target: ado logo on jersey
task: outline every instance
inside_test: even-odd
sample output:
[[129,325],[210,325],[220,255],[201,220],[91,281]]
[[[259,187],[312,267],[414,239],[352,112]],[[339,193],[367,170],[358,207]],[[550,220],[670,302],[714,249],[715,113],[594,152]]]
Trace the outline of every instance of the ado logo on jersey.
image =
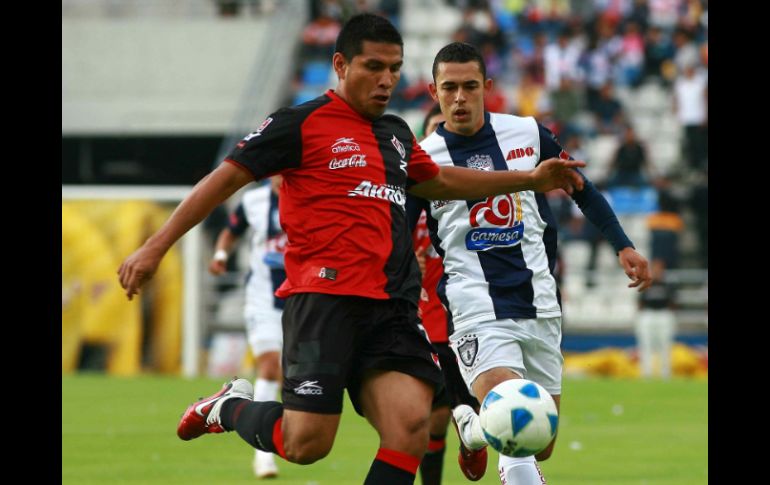
[[469,221],[472,228],[466,235],[465,241],[467,250],[482,251],[497,247],[508,247],[520,244],[524,230],[521,197],[518,193],[490,197],[473,205],[470,210]]

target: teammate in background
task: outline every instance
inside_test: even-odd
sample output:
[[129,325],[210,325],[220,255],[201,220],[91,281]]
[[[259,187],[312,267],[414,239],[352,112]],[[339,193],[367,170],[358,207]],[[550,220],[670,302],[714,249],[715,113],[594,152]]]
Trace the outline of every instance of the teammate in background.
[[384,114],[399,77],[403,58],[403,40],[387,19],[369,13],[352,16],[339,33],[332,64],[339,81],[336,88],[311,101],[272,113],[257,130],[240,141],[223,163],[198,183],[172,214],[167,222],[119,266],[119,280],[130,300],[156,270],[164,254],[185,233],[246,183],[282,173],[279,201],[281,222],[289,240],[284,256],[287,278],[275,294],[286,299],[283,316],[282,401],[253,401],[253,387],[247,379],[234,379],[213,395],[187,407],[176,432],[181,439],[190,440],[207,433],[235,431],[254,448],[279,454],[293,463],[310,464],[329,454],[339,426],[345,387],[357,413],[365,417],[380,435],[379,448],[364,483],[390,485],[411,484],[428,443],[428,420],[434,393],[441,388],[441,373],[433,358],[431,345],[419,330],[417,312],[420,283],[404,207],[407,190],[426,199],[471,199],[522,190],[581,190],[584,182],[572,168],[586,166],[583,162],[552,159],[531,170],[491,174],[457,167],[438,167],[417,143],[407,124],[399,117]]
[[[247,276],[244,313],[247,338],[256,361],[257,371],[253,397],[255,401],[274,401],[278,394],[281,373],[280,364],[281,349],[283,344],[281,321],[284,300],[275,296],[274,292],[285,279],[283,255],[287,241],[279,222],[278,199],[278,188],[281,176],[273,176],[270,183],[245,192],[241,201],[229,217],[227,226],[220,233],[216,243],[214,255],[209,265],[209,271],[215,275],[222,275],[226,270],[227,259],[240,238],[251,226],[250,268]],[[273,453],[256,450],[253,466],[255,475],[259,478],[275,477],[279,474]]]
[[[443,266],[441,258],[431,244],[426,223],[426,213],[422,211],[413,234],[415,251],[422,274],[422,289],[419,309],[424,328],[438,355],[446,391],[434,400],[430,418],[430,439],[427,451],[420,464],[420,477],[423,485],[441,485],[447,429],[451,416],[451,409],[461,404],[469,404],[478,411],[479,405],[478,401],[470,395],[459,371],[456,357],[449,346],[448,336],[452,331],[451,319],[436,292],[436,287],[443,274]],[[459,461],[463,472],[469,480],[477,481],[485,474],[487,463],[487,448],[476,451],[467,450],[461,443]],[[430,135],[439,123],[445,120],[439,105],[435,104],[426,115],[422,128],[425,137]]]
[[[434,246],[443,259],[445,275],[439,286],[439,293],[446,297],[455,327],[449,342],[461,364],[459,369],[472,393],[481,401],[494,386],[507,380],[523,377],[537,382],[550,392],[559,407],[563,358],[560,351],[561,333],[561,313],[559,293],[553,274],[556,258],[556,226],[545,196],[529,190],[518,190],[505,194],[462,201],[445,198],[420,201],[411,197],[408,204],[410,217],[422,208],[428,212],[428,226]],[[487,78],[484,60],[476,47],[455,41],[441,49],[433,62],[433,82],[429,87],[432,97],[439,102],[446,121],[420,144],[441,167],[465,167],[498,175],[533,169],[552,157],[569,159],[551,132],[531,118],[484,112],[484,92],[492,86],[492,80]],[[635,251],[606,201],[581,173],[585,185],[571,195],[588,219],[598,226],[618,253],[619,262],[632,282],[628,285],[644,291],[650,283],[647,260]],[[544,481],[535,457],[515,458],[499,455],[500,482],[510,485],[541,485]],[[476,411],[468,405],[460,405],[452,411],[464,445],[472,451],[487,446]],[[556,439],[537,457],[538,461],[548,459]]]
[[671,351],[675,336],[676,322],[676,288],[672,283],[666,280],[666,268],[665,259],[655,258],[651,261],[652,283],[648,291],[639,296],[639,312],[636,323],[635,332],[638,348],[641,373],[643,377],[652,377],[655,357],[657,356],[659,365],[659,376],[664,379],[669,379],[671,375]]

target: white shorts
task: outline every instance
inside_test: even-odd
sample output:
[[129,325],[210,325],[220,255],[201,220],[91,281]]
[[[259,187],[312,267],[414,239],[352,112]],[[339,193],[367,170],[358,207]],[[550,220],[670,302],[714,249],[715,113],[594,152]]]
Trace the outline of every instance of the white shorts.
[[561,317],[554,318],[490,320],[476,323],[456,329],[450,337],[450,346],[457,356],[460,370],[464,380],[473,395],[472,384],[480,374],[491,369],[500,367],[510,369],[522,377],[536,382],[541,385],[552,395],[561,395],[563,359],[560,348],[561,340]]
[[247,338],[253,354],[255,357],[270,351],[281,351],[283,339],[282,330],[282,311],[274,307],[274,300],[272,284],[267,276],[253,273],[247,282],[245,295],[246,301],[244,312]]
[[272,307],[268,308],[255,309],[251,306],[247,305],[245,313],[247,339],[254,356],[258,356],[266,352],[273,351],[281,351],[283,340],[282,336],[281,311]]

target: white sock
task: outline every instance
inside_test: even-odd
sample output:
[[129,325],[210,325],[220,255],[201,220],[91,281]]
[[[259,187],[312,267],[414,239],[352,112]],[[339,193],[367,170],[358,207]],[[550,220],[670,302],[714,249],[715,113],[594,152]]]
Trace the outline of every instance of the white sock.
[[547,483],[534,456],[518,458],[510,457],[500,454],[498,464],[498,471],[500,476],[501,484],[508,485],[544,485]]
[[277,396],[279,384],[279,381],[272,381],[260,378],[257,378],[255,382],[254,391],[254,401],[273,401],[277,400]]

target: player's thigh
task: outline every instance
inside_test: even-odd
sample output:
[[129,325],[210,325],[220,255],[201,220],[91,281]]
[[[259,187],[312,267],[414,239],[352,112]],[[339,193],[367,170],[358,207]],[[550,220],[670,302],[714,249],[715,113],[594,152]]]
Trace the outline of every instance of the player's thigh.
[[519,332],[523,334],[521,340],[525,371],[524,378],[538,383],[552,395],[561,395],[563,360],[561,349],[561,316],[552,318],[542,318],[523,320],[518,321],[521,325]]
[[395,371],[374,371],[368,371],[362,382],[359,399],[365,417],[379,433],[382,447],[401,451],[414,456],[421,456],[426,449],[428,437],[428,427],[434,390],[433,384],[404,373]]
[[284,409],[312,413],[337,415],[341,414],[345,386],[351,369],[356,336],[355,319],[351,317],[349,300],[344,297],[333,295],[305,293],[287,297],[283,315],[284,342],[282,361],[283,380],[282,395]]
[[[462,329],[457,329],[450,337],[450,346],[456,355],[460,372],[466,384],[471,391],[473,396],[482,402],[484,395],[478,396],[481,391],[476,392],[479,387],[475,383],[480,376],[484,375],[485,389],[491,380],[498,379],[506,380],[517,376],[522,377],[527,376],[520,341],[522,336],[515,332],[515,321],[508,319],[481,322]],[[505,375],[500,377],[500,372]]]

